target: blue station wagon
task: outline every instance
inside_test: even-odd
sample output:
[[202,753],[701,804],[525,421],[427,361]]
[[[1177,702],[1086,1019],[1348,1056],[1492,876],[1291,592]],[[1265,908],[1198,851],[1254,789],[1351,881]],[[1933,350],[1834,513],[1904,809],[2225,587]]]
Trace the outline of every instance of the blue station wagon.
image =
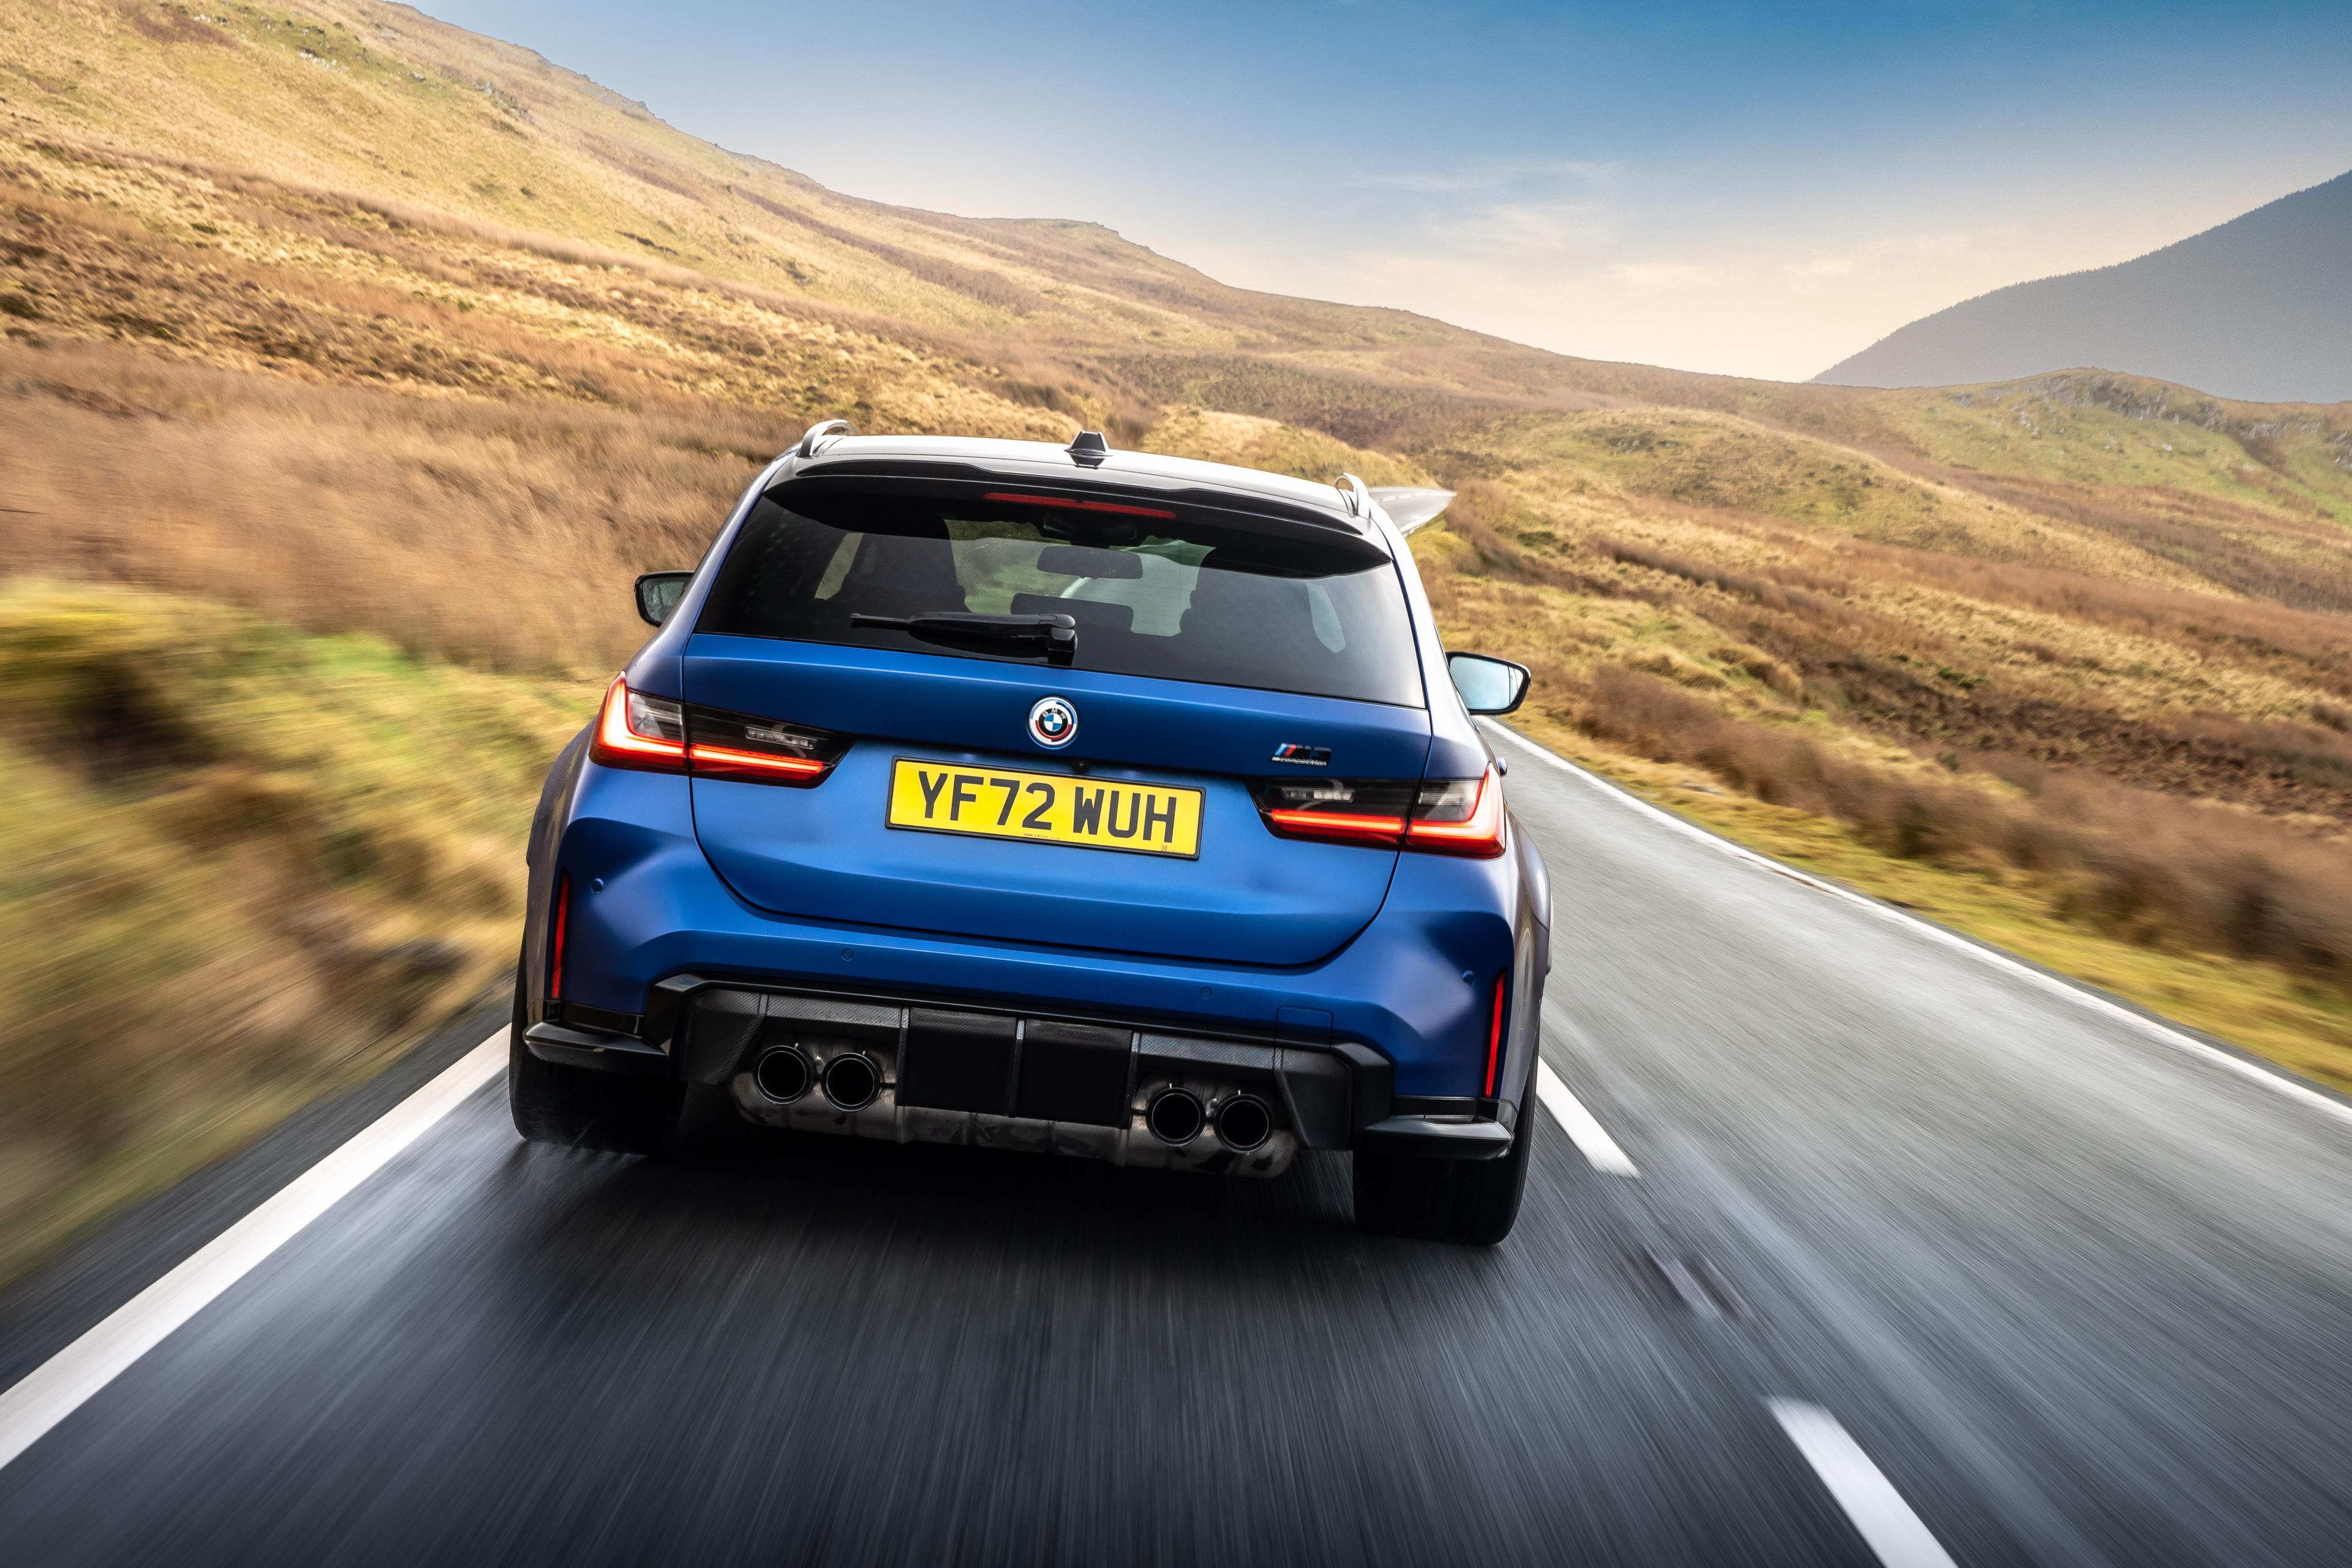
[[855,435],[837,420],[815,427],[751,484],[698,570],[640,578],[638,609],[657,628],[549,773],[530,835],[530,908],[517,979],[509,1086],[515,1124],[529,1140],[655,1154],[674,1136],[690,1085],[722,1090],[744,1117],[783,1130],[1052,1152],[1236,1176],[1278,1176],[1302,1149],[1350,1152],[1358,1223],[1380,1230],[1493,1244],[1512,1227],[1528,1167],[1549,912],[1545,867],[1507,807],[1499,763],[1473,722],[1524,699],[1525,668],[1475,654],[1444,655],[1405,540],[1360,479],[1322,485],[1240,468],[1113,450],[1092,431],[1070,444]]

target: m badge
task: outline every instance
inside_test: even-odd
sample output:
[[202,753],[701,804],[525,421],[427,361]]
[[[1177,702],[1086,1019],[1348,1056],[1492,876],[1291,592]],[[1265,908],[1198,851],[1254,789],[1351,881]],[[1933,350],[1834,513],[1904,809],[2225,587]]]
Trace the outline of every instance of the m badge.
[[1328,748],[1313,746],[1293,742],[1285,742],[1276,747],[1270,760],[1276,763],[1315,767],[1328,766],[1330,754]]

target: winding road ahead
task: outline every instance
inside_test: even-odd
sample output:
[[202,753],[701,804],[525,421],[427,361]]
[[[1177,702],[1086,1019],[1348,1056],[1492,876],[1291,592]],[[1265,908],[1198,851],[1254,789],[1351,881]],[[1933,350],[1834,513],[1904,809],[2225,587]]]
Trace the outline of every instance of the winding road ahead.
[[[656,1163],[522,1145],[474,1046],[497,1016],[127,1219],[0,1303],[0,1499],[9,1563],[2323,1563],[2352,1558],[2352,1114],[2342,1105],[1894,913],[1730,850],[1497,731],[1515,805],[1551,862],[1559,902],[1546,1050],[1554,1075],[1520,1227],[1493,1252],[1363,1237],[1350,1227],[1345,1157],[1309,1156],[1284,1181],[1252,1185],[999,1153],[763,1135],[708,1107],[689,1157]],[[122,1306],[225,1228],[213,1251]]]

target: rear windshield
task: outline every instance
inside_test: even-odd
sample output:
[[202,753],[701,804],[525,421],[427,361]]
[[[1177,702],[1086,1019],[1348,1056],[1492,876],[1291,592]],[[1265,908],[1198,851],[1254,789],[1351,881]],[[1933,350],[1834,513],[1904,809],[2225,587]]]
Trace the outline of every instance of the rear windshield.
[[1066,614],[1077,623],[1075,668],[1421,707],[1424,698],[1408,616],[1395,566],[1362,541],[1340,535],[1319,541],[1305,524],[1256,527],[1230,514],[1151,507],[1112,513],[1053,503],[866,491],[761,499],[731,548],[697,625],[698,631],[982,658],[1024,658],[943,646],[902,628],[852,626],[852,615],[905,617],[940,612],[1020,616]]

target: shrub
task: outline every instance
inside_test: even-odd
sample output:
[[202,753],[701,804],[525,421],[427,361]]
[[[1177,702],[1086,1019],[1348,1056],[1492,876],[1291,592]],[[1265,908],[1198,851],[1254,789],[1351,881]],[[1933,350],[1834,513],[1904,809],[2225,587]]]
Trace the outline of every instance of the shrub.
[[2258,816],[2010,763],[1999,770],[2015,792],[1999,792],[1981,777],[1940,781],[1875,765],[1814,740],[1791,726],[1737,719],[1649,674],[1605,665],[1593,672],[1578,722],[1586,732],[1661,761],[1694,764],[1758,799],[1842,819],[1886,853],[1965,866],[1998,862],[2053,880],[2069,914],[2139,941],[2167,942],[2273,962],[2352,992],[2352,851]]

